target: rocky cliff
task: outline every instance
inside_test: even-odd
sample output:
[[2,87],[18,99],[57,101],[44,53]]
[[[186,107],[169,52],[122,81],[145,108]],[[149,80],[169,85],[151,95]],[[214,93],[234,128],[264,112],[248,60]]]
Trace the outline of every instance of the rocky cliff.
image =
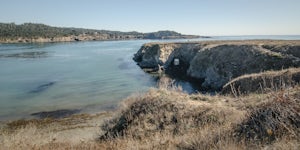
[[249,41],[208,41],[198,42],[176,43],[150,43],[143,45],[133,58],[141,68],[150,69],[153,71],[160,71],[161,68],[168,74],[174,77],[186,78],[198,82],[204,90],[220,90],[230,80],[245,74],[256,73],[269,70],[280,70],[284,68],[296,67],[300,67],[300,41],[281,41],[259,40],[251,40]]

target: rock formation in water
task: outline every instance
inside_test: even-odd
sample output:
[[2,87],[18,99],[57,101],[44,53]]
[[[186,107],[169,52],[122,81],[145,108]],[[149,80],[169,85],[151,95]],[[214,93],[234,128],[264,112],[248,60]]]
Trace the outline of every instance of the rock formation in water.
[[231,80],[244,74],[257,73],[270,70],[279,70],[292,67],[300,67],[300,41],[281,41],[259,40],[251,40],[249,41],[208,41],[198,42],[176,43],[152,43],[144,44],[134,56],[134,59],[141,68],[153,71],[158,71],[160,66],[162,66],[166,73],[174,77],[185,78],[201,84],[201,87],[206,90],[221,90],[224,85]]

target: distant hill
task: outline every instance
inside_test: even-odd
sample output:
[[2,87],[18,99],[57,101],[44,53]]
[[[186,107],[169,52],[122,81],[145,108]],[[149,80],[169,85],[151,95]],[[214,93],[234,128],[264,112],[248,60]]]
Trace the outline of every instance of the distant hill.
[[22,24],[18,25],[14,23],[0,23],[0,43],[15,43],[19,42],[23,43],[30,42],[48,42],[79,41],[102,40],[115,40],[138,39],[168,39],[191,38],[198,38],[201,36],[189,35],[183,35],[174,31],[161,31],[148,33],[132,32],[125,32],[104,30],[100,30],[77,28],[54,27],[43,24],[27,23]]

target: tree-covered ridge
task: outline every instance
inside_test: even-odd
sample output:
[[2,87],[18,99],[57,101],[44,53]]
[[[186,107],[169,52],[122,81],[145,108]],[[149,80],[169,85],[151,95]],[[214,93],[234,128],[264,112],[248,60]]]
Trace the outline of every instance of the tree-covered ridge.
[[0,41],[15,40],[21,38],[29,39],[46,38],[68,37],[73,36],[86,36],[99,37],[93,40],[97,40],[130,39],[157,39],[180,38],[195,38],[199,36],[191,36],[183,35],[179,33],[172,31],[161,31],[149,33],[131,32],[110,31],[108,30],[98,30],[90,29],[76,28],[54,27],[43,24],[30,23],[26,23],[18,25],[14,23],[0,23]]
[[143,36],[148,39],[157,39],[159,37],[160,39],[166,37],[178,36],[182,36],[181,34],[173,31],[157,31],[159,32],[147,33]]
[[103,34],[111,34],[126,35],[124,34],[137,35],[141,33],[136,32],[121,32],[117,31],[97,30],[90,29],[74,28],[70,28],[54,27],[42,24],[28,23],[23,23],[25,24],[18,25],[14,23],[0,23],[0,37],[12,37],[10,38],[19,37],[28,37],[26,38],[42,37],[46,38],[53,37],[67,36],[74,35],[86,34],[91,35],[96,33]]

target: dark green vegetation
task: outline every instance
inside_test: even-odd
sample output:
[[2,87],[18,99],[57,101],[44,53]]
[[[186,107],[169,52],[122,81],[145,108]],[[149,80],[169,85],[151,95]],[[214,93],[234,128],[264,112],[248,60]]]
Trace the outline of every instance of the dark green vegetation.
[[21,37],[28,38],[36,38],[40,37],[47,38],[55,37],[68,36],[74,35],[77,36],[81,34],[85,34],[92,35],[96,32],[100,34],[109,34],[112,36],[118,35],[120,36],[129,35],[133,35],[137,36],[141,34],[142,33],[134,32],[120,32],[116,31],[98,30],[87,29],[77,28],[70,28],[54,27],[42,24],[26,23],[19,25],[12,23],[6,24],[8,23],[0,23],[0,34],[1,38],[11,38],[13,39]]
[[161,31],[149,33],[131,32],[125,32],[104,30],[100,30],[77,28],[53,27],[48,25],[31,23],[26,23],[19,25],[12,23],[0,23],[0,42],[4,43],[25,42],[49,42],[70,41],[93,40],[111,40],[134,39],[162,39],[185,38],[197,38],[200,36],[185,35],[172,31]]

